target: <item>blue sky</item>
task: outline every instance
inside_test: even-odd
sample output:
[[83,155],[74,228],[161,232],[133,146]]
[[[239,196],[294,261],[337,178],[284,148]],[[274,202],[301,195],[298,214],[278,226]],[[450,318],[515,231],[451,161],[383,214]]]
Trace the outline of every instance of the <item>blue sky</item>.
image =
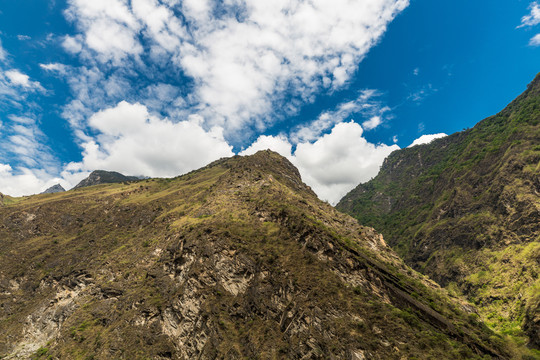
[[304,179],[323,199],[335,202],[354,186],[375,176],[384,158],[393,150],[406,147],[424,135],[449,134],[466,128],[497,112],[522,92],[540,69],[540,4],[530,1],[330,0],[261,2],[254,0],[48,0],[0,0],[0,192],[17,196],[39,192],[58,182],[68,189],[94,169],[116,170],[126,174],[170,177],[190,171],[220,157],[270,148],[288,157],[299,168]]

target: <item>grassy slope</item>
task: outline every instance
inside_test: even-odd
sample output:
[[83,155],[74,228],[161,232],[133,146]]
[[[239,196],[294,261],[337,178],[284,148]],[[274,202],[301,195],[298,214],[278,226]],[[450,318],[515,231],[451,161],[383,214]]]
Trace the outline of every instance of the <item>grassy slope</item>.
[[409,264],[432,277],[456,293],[465,295],[479,306],[483,319],[495,329],[515,337],[517,341],[524,341],[524,328],[528,331],[533,344],[540,346],[538,310],[540,298],[538,275],[539,271],[540,245],[540,75],[525,92],[500,113],[479,123],[473,128],[426,145],[400,150],[390,155],[376,178],[358,187],[340,201],[337,208],[355,216],[361,223],[375,227]]
[[[263,152],[251,157],[222,160],[196,172],[171,180],[150,179],[128,184],[101,185],[64,193],[33,196],[0,208],[0,336],[0,357],[13,351],[13,344],[29,338],[30,330],[39,327],[41,316],[53,304],[64,302],[75,305],[71,311],[55,312],[59,332],[42,341],[33,358],[91,359],[200,358],[232,358],[291,359],[307,355],[311,358],[347,358],[356,350],[373,359],[478,358],[512,358],[521,352],[490,331],[460,302],[402,263],[372,229],[363,227],[319,200],[301,181],[292,165],[275,153]],[[250,279],[246,288],[235,294],[226,278],[230,274],[237,279]],[[191,329],[186,343],[178,333],[181,326]],[[174,314],[179,329],[164,326]],[[61,291],[72,291],[71,298],[58,297]],[[196,311],[184,314],[189,307],[195,307]],[[205,341],[201,347],[190,342]]]

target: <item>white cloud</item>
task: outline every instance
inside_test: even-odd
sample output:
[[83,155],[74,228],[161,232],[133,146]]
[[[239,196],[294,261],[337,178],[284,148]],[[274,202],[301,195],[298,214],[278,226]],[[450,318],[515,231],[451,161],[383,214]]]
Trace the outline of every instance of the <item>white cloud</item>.
[[101,60],[105,62],[110,60],[119,65],[124,58],[128,55],[135,55],[142,52],[142,47],[137,38],[137,34],[140,29],[140,25],[131,12],[126,0],[94,0],[90,1],[82,0],[68,0],[69,6],[65,13],[67,18],[78,25],[83,32],[85,36],[66,37],[63,44],[66,49],[73,53],[79,53],[83,48],[83,42],[89,48],[101,55]]
[[244,156],[248,155],[252,155],[259,151],[269,149],[276,152],[285,157],[292,159],[292,145],[286,137],[282,135],[274,136],[270,136],[262,135],[253,143],[246,149],[238,154]]
[[[91,171],[97,169],[114,170],[129,175],[143,175],[157,177],[169,177],[182,174],[205,165],[216,159],[233,155],[232,148],[224,139],[220,127],[206,131],[201,127],[202,119],[197,115],[192,116],[186,121],[175,123],[151,115],[144,105],[121,102],[115,107],[100,111],[91,117],[89,123],[98,134],[94,139],[89,138],[83,145],[83,161],[68,164],[61,173],[61,177],[50,176],[55,171],[35,170],[25,167],[19,168],[17,174],[10,168],[0,174],[0,191],[12,195],[37,193],[58,182],[67,189],[75,185]],[[363,128],[353,121],[335,124],[330,133],[324,135],[313,142],[298,143],[293,154],[293,146],[285,135],[271,136],[262,135],[239,155],[250,155],[260,150],[271,149],[290,159],[298,168],[305,182],[313,188],[320,198],[334,204],[348,192],[360,183],[367,181],[376,175],[385,157],[400,147],[396,146],[370,144],[363,136]],[[37,136],[32,118],[12,117],[14,135],[10,138],[11,146],[19,146],[19,156],[27,159],[39,158],[41,152],[37,141],[31,140]],[[36,165],[28,162],[29,167]]]
[[529,45],[532,46],[540,46],[540,33],[538,34],[537,34],[532,38],[530,40]]
[[540,24],[540,7],[539,3],[535,1],[536,2],[532,2],[529,6],[530,12],[531,13],[527,15],[522,17],[521,21],[521,25],[518,26],[518,28],[525,27],[531,27]]
[[312,187],[321,199],[326,200],[333,204],[337,203],[344,195],[360,183],[365,182],[376,176],[383,161],[392,151],[399,149],[397,145],[388,146],[371,144],[363,137],[363,130],[361,126],[353,122],[335,124],[330,133],[323,136],[313,143],[307,142],[298,144],[294,153],[291,153],[292,145],[284,136],[262,136],[240,155],[247,155],[252,154],[259,150],[270,149],[288,158],[299,170],[305,183]]
[[444,133],[438,133],[436,134],[429,134],[420,136],[419,138],[414,140],[412,144],[407,147],[411,147],[416,145],[427,144],[438,138],[446,137],[448,135]]
[[62,45],[66,51],[70,52],[68,53],[76,54],[81,52],[83,48],[83,43],[82,36],[78,35],[76,36],[65,36]]
[[29,78],[29,76],[22,73],[16,70],[12,70],[10,71],[6,71],[5,74],[8,78],[13,84],[18,85],[25,87],[30,87],[31,85]]
[[[321,92],[330,93],[346,85],[362,59],[381,37],[390,21],[409,4],[409,0],[274,0],[228,0],[221,2],[205,0],[69,0],[65,16],[78,28],[78,33],[61,39],[65,50],[78,57],[82,64],[79,68],[55,63],[40,65],[43,70],[63,74],[73,95],[63,110],[63,116],[68,119],[82,148],[82,160],[64,167],[60,179],[50,176],[54,171],[34,171],[30,162],[23,163],[26,167],[14,167],[0,176],[0,191],[18,176],[26,176],[17,195],[59,180],[66,189],[73,186],[89,171],[97,169],[113,170],[132,175],[175,176],[200,167],[220,157],[233,155],[232,148],[224,138],[241,144],[297,111],[301,105],[314,101]],[[290,135],[261,136],[244,153],[269,147],[290,158],[299,168],[305,180],[324,199],[334,202],[359,183],[375,176],[384,157],[398,146],[369,144],[363,137],[363,127],[353,122],[345,122],[353,115],[359,114],[366,130],[375,128],[389,118],[389,109],[373,98],[379,95],[367,89],[355,99],[338,105],[335,110],[326,112],[314,121],[294,129]],[[32,137],[40,141],[36,125],[21,116],[1,129],[10,128],[9,143],[21,158],[32,159],[44,148],[31,148]],[[10,75],[0,73],[0,95],[17,87],[28,90],[41,85],[19,72]],[[170,72],[191,78],[189,95],[166,83]],[[131,82],[140,75],[153,82]]]
[[16,172],[9,165],[0,163],[0,191],[5,194],[13,196],[18,196],[34,194],[42,192],[47,183],[46,175],[42,173],[37,173],[27,168],[23,168]]
[[201,119],[195,115],[186,121],[176,123],[150,115],[147,108],[140,104],[132,104],[125,102],[120,102],[116,107],[104,110],[93,115],[89,122],[92,127],[99,132],[96,140],[87,141],[83,146],[83,160],[79,163],[72,163],[69,167],[69,171],[88,171],[97,169],[114,170],[130,175],[143,175],[157,177],[169,177],[179,175],[203,166],[216,159],[233,155],[232,148],[225,142],[221,129],[216,127],[206,132],[200,125]]
[[386,113],[391,109],[376,99],[381,95],[377,91],[369,89],[361,91],[357,99],[339,104],[334,110],[324,112],[314,121],[306,125],[302,125],[296,128],[291,135],[291,139],[294,143],[310,141],[313,141],[320,137],[325,131],[333,127],[334,125],[347,120],[355,113],[362,117],[367,117],[370,119],[363,123],[365,130],[373,129],[381,124]]
[[337,203],[344,195],[360,183],[365,182],[376,176],[383,161],[392,151],[399,149],[397,145],[388,146],[371,144],[365,140],[361,126],[353,122],[337,124],[330,134],[325,135],[314,143],[302,143],[297,146],[293,162],[299,169],[304,181],[311,186],[321,199],[326,200],[333,204]]
[[[98,0],[94,1],[70,0],[66,16],[80,29],[81,35],[64,39],[64,46],[73,53],[81,52],[86,59],[97,58],[100,62],[126,67],[127,59],[133,59],[135,64],[141,64],[141,60],[161,64],[171,61],[195,81],[195,87],[186,104],[203,116],[207,126],[222,126],[230,137],[251,136],[245,131],[246,125],[259,131],[263,130],[286,113],[297,111],[298,102],[314,101],[313,95],[322,89],[332,90],[343,86],[351,77],[360,61],[385,31],[388,23],[409,4],[409,0],[352,0],[274,1],[240,0],[218,3],[207,1],[175,1],[159,2],[155,0]],[[84,54],[89,51],[97,54],[93,57]]]
[[42,69],[48,71],[61,73],[65,73],[66,71],[66,66],[62,64],[58,63],[51,63],[47,64],[39,64]]
[[17,35],[18,40],[23,41],[31,40],[31,37],[27,35],[24,35],[21,34]]
[[418,76],[420,72],[420,69],[419,68],[415,68],[413,71],[413,75]]
[[6,59],[7,55],[7,53],[2,46],[2,43],[0,39],[0,61],[2,61]]
[[1,155],[5,157],[9,155],[18,159],[18,162],[29,168],[39,168],[48,171],[52,171],[57,170],[57,165],[55,159],[51,154],[51,150],[45,145],[45,136],[40,130],[38,125],[34,119],[24,116],[9,115],[8,118],[12,122],[4,125],[3,137],[0,141],[0,147],[4,150]]
[[26,89],[31,90],[35,90],[44,91],[44,90],[40,83],[36,81],[31,81],[28,75],[24,74],[17,70],[8,70],[10,71],[5,71],[5,75],[13,85],[20,86]]
[[362,127],[366,130],[369,130],[374,129],[379,126],[382,122],[382,120],[380,116],[373,116],[372,118],[362,123]]

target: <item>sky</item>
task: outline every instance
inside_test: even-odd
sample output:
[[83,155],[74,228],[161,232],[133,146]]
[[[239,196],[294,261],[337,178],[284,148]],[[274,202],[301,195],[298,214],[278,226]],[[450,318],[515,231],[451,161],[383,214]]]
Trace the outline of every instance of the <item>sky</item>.
[[520,0],[272,0],[0,0],[0,193],[16,196],[39,193],[58,182],[68,190],[95,169],[118,171],[131,176],[174,177],[203,166],[216,159],[237,154],[246,155],[269,148],[282,154],[298,167],[304,180],[322,199],[334,203],[357,185],[375,177],[384,159],[394,150],[423,143],[474,126],[477,122],[499,111],[520,94],[540,70],[540,2]]

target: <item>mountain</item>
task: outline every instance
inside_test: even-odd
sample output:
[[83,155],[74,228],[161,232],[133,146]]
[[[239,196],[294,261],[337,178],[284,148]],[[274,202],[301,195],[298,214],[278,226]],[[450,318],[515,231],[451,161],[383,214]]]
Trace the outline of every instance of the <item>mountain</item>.
[[407,267],[385,243],[381,235],[318,199],[309,187],[303,184],[298,171],[289,161],[275,153],[266,151],[247,157],[234,157],[217,161],[204,168],[174,179],[148,179],[133,183],[118,183],[84,188],[63,193],[25,197],[0,209],[0,358],[67,359],[428,359],[515,359],[523,349],[495,334],[479,321],[474,307],[449,294],[432,281]]
[[511,336],[521,338],[528,335],[531,346],[540,347],[540,74],[528,87],[526,91],[499,113],[478,123],[475,127],[432,142],[428,144],[395,151],[385,161],[377,177],[354,189],[338,203],[337,208],[356,217],[363,224],[373,226],[381,232],[389,244],[414,268],[428,275],[454,293],[463,294],[479,307],[481,316],[491,327]]
[[66,190],[59,184],[57,184],[52,186],[43,192],[41,193],[43,194],[54,193],[63,192]]
[[14,202],[14,198],[8,195],[4,195],[3,193],[0,193],[0,206],[2,206],[10,204]]
[[85,179],[84,179],[75,186],[74,189],[79,188],[91,186],[100,184],[117,183],[131,181],[136,181],[141,179],[133,176],[126,176],[120,173],[112,171],[95,170]]

